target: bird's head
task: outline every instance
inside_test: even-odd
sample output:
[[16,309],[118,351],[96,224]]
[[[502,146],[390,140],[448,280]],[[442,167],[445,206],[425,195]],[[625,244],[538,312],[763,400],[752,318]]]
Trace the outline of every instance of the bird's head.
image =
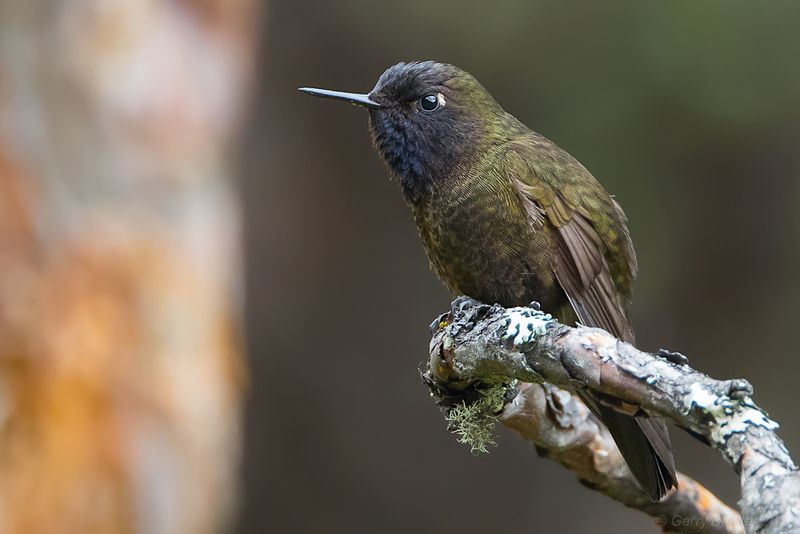
[[398,176],[406,194],[413,198],[422,195],[432,184],[444,179],[456,168],[483,154],[491,145],[502,143],[517,132],[518,123],[501,108],[485,88],[471,75],[455,66],[431,61],[400,63],[390,67],[381,75],[373,89],[368,94],[361,94],[305,88],[299,90],[312,95],[338,99],[365,107],[369,110],[370,124],[374,145],[394,173]]

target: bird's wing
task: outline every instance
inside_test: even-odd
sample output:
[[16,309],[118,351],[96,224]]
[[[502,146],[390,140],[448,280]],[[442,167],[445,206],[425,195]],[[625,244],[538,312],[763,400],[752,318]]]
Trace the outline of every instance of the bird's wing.
[[636,259],[626,225],[626,218],[618,204],[577,160],[548,140],[536,137],[512,146],[513,158],[518,160],[511,168],[525,170],[512,174],[523,201],[533,216],[544,217],[555,235],[555,253],[551,261],[554,274],[565,292],[582,324],[603,328],[621,339],[632,342],[634,337],[628,318],[628,305],[637,268]]
[[[541,231],[553,231],[556,251],[551,261],[553,272],[566,294],[581,324],[605,329],[619,338],[632,343],[634,334],[628,318],[628,305],[637,269],[637,265],[624,214],[618,204],[577,160],[548,140],[535,136],[510,146],[508,173],[514,181],[534,227]],[[577,391],[585,403],[607,426],[632,472],[643,488],[655,500],[661,499],[677,482],[668,431],[662,419],[647,417],[630,417],[602,404],[589,392]]]

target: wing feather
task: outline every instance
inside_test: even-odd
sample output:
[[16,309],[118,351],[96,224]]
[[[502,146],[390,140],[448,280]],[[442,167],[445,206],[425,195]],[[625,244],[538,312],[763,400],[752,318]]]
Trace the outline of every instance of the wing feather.
[[[523,203],[528,211],[549,222],[554,236],[555,252],[551,260],[552,270],[582,325],[601,327],[622,340],[634,343],[634,334],[628,316],[628,307],[637,265],[624,214],[618,204],[578,161],[545,139],[537,137],[516,148],[523,152],[516,157],[527,164],[528,173],[514,178]],[[677,481],[667,427],[661,418],[630,417],[600,403],[588,392],[578,392],[588,406],[607,426],[636,478],[652,499],[659,500]],[[531,141],[536,149],[531,151]]]
[[634,335],[628,317],[629,300],[637,268],[635,255],[627,229],[624,213],[615,201],[579,162],[544,138],[536,138],[517,146],[517,161],[524,162],[528,172],[515,177],[517,187],[525,206],[537,206],[554,231],[556,249],[552,262],[553,273],[565,292],[582,324],[602,328],[628,342],[634,342]]

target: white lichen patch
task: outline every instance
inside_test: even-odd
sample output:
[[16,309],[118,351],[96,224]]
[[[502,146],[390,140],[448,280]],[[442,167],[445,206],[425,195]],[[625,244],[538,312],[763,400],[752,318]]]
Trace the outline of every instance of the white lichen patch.
[[608,345],[609,344],[598,344],[595,349],[602,362],[616,361],[616,354],[617,356],[616,348]]
[[512,308],[508,310],[508,325],[505,333],[503,339],[511,339],[514,346],[519,347],[534,342],[537,337],[545,334],[548,326],[553,320],[551,315],[541,312],[532,310],[528,308]]
[[774,430],[779,427],[778,423],[770,419],[761,410],[748,406],[744,406],[723,420],[720,425],[715,425],[712,429],[711,437],[714,441],[721,442],[733,434],[745,432],[749,427],[756,426],[764,428],[768,430]]
[[683,399],[684,407],[689,410],[696,406],[705,412],[712,413],[716,409],[719,399],[718,397],[710,392],[700,383],[695,383],[691,386],[689,394]]
[[770,430],[778,429],[779,424],[770,419],[760,410],[754,406],[751,399],[747,397],[738,402],[734,401],[727,397],[720,397],[712,393],[701,384],[696,383],[691,386],[690,392],[683,401],[684,407],[688,410],[696,407],[713,418],[710,427],[710,439],[717,443],[723,443],[733,434],[746,432],[748,428],[756,426]]

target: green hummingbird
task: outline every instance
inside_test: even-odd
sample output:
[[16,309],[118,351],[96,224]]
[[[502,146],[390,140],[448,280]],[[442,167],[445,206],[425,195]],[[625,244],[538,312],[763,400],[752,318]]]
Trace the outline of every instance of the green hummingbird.
[[[312,95],[342,100],[368,108],[372,142],[398,181],[412,212],[432,268],[452,293],[507,307],[528,305],[532,300],[565,324],[580,324],[601,328],[632,344],[635,336],[629,319],[629,305],[638,265],[622,208],[585,167],[571,155],[506,112],[473,76],[453,65],[426,61],[402,63],[387,68],[368,95],[309,88],[299,90]],[[643,414],[633,416],[617,411],[587,391],[578,391],[583,400],[608,428],[635,479],[652,500],[660,500],[677,482],[668,430],[663,420]]]

